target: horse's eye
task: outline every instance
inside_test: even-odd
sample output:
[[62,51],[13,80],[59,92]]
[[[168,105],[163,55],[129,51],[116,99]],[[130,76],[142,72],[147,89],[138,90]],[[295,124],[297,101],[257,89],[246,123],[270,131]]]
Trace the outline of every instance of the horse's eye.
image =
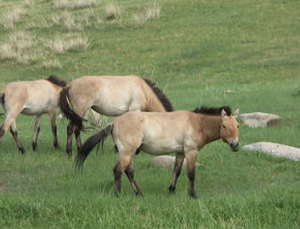
[[226,129],[226,126],[224,125],[222,125],[222,128]]
[[237,128],[240,128],[240,125],[238,125]]

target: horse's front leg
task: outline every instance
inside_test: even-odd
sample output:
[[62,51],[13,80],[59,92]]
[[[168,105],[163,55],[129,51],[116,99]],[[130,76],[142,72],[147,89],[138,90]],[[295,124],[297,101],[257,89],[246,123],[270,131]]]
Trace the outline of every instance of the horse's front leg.
[[35,118],[34,129],[34,133],[32,141],[32,147],[34,151],[36,150],[37,146],[37,141],[40,130],[40,119],[41,115],[36,115]]
[[184,160],[184,154],[179,154],[179,152],[176,156],[175,165],[174,163],[173,177],[170,184],[169,188],[168,188],[171,193],[174,193],[175,191],[178,178],[180,176],[182,167]]
[[192,199],[193,198],[195,199],[197,198],[197,194],[196,196],[194,188],[195,172],[195,166],[197,158],[197,150],[189,150],[191,151],[186,151],[185,154],[186,159],[187,163],[187,173],[189,181],[189,186],[188,193]]

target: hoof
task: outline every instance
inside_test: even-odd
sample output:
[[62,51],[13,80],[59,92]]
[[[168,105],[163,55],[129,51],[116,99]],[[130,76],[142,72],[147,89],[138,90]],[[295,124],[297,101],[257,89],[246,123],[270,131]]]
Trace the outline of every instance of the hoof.
[[171,185],[170,185],[168,189],[170,193],[173,193],[171,194],[175,193],[175,187]]
[[27,153],[26,152],[25,148],[21,147],[23,148],[19,148],[19,151],[23,154]]
[[37,143],[32,143],[32,147],[33,151],[36,151],[37,147]]

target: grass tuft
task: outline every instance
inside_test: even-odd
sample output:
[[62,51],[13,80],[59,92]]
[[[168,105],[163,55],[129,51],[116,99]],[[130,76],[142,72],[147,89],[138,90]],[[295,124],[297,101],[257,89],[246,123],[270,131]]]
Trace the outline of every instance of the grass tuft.
[[110,3],[105,6],[106,20],[117,20],[121,19],[122,14],[122,10],[121,7],[115,4],[111,3]]
[[97,2],[96,0],[78,0],[74,1],[66,0],[54,0],[53,3],[54,8],[59,9],[81,9],[91,7],[93,7],[99,4]]
[[60,64],[59,60],[55,59],[51,60],[47,60],[42,63],[42,67],[45,69],[61,69],[62,67],[61,62]]
[[65,53],[69,51],[83,51],[87,49],[89,45],[88,39],[86,37],[76,36],[67,36],[63,37],[60,37],[53,40],[48,41],[46,45],[48,47],[55,53],[61,54]]
[[5,29],[9,29],[9,30],[13,29],[15,25],[20,19],[20,18],[26,14],[26,10],[22,7],[21,6],[16,8],[11,12],[4,14],[2,21],[2,25],[3,25]]

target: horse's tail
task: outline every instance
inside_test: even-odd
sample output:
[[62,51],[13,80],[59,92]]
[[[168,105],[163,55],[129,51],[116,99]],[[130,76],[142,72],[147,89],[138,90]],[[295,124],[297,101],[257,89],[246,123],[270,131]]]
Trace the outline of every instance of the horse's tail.
[[88,138],[83,145],[78,153],[77,157],[76,158],[76,168],[79,169],[83,166],[83,164],[87,157],[96,145],[103,144],[105,140],[111,133],[113,129],[113,124],[110,124],[97,133]]
[[59,101],[59,105],[62,112],[65,116],[68,119],[73,123],[76,125],[81,129],[83,128],[83,118],[78,115],[71,107],[68,100],[69,95],[69,91],[70,87],[68,86],[61,90]]
[[[4,109],[5,105],[5,96],[4,89],[1,93],[0,91],[0,103],[2,106],[4,110],[5,108]],[[3,116],[4,114],[5,113],[0,113],[0,116]]]

